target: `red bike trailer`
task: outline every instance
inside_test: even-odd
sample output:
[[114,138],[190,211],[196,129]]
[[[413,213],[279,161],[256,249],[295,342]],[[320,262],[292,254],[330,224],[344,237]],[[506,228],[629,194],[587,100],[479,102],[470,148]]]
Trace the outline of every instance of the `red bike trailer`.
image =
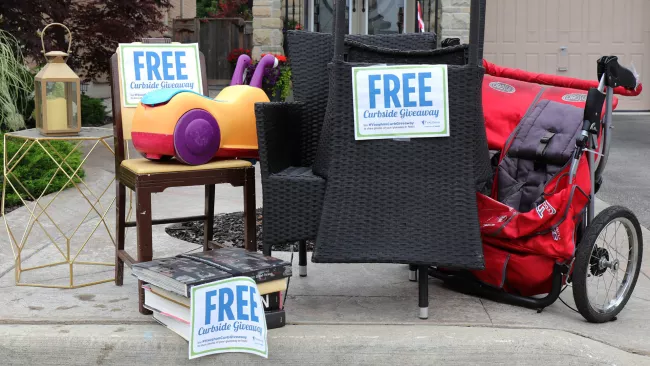
[[[556,301],[571,275],[576,254],[576,244],[580,242],[581,233],[579,229],[592,193],[591,173],[586,154],[581,154],[574,178],[569,182],[571,155],[575,148],[574,135],[584,122],[583,115],[589,90],[600,86],[598,82],[532,72],[499,66],[483,60],[486,72],[483,83],[483,107],[488,146],[494,156],[495,174],[490,195],[477,193],[485,262],[485,270],[465,272],[432,268],[428,274],[450,283],[454,283],[471,292],[501,301],[542,310]],[[566,130],[569,122],[562,117],[571,118],[570,136],[564,148],[564,165],[557,166],[557,170],[547,176],[536,202],[522,210],[500,202],[500,190],[504,184],[517,185],[508,174],[503,174],[504,168],[521,169],[518,158],[534,159],[535,145],[528,157],[520,152],[531,148],[526,140],[535,128],[533,118],[542,116],[546,107],[555,108],[554,115],[559,118],[543,121],[553,137],[556,131]],[[642,92],[640,83],[634,90],[618,87],[613,88],[613,93],[624,96],[636,96]],[[612,97],[611,110],[616,108],[619,99]],[[597,140],[600,147],[604,129],[599,130]],[[511,153],[514,144],[519,152]],[[606,103],[601,114],[606,115]],[[545,297],[531,297],[545,294]]]

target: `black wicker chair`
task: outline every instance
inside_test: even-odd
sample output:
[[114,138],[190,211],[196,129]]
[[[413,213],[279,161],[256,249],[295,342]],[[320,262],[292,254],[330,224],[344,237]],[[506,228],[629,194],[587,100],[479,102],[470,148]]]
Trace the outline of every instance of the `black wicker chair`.
[[[428,318],[428,266],[441,266],[449,268],[483,269],[484,265],[476,200],[477,141],[485,136],[481,103],[481,89],[484,70],[479,58],[479,0],[472,0],[472,26],[467,66],[448,65],[448,83],[450,122],[452,129],[450,137],[413,139],[409,141],[383,140],[355,141],[354,134],[351,67],[372,65],[368,63],[345,62],[343,56],[344,44],[342,32],[336,32],[333,62],[328,67],[330,75],[328,106],[323,130],[328,134],[320,139],[321,148],[327,162],[326,176],[327,182],[319,228],[312,261],[319,263],[403,263],[419,266],[419,305],[421,318]],[[408,64],[411,54],[416,61],[423,53],[434,54],[430,51],[409,51],[400,53]],[[343,10],[336,10],[337,23],[343,22]]]
[[[423,47],[412,47],[406,42],[401,42],[399,38],[407,35],[392,35],[388,36],[362,36],[358,38],[346,38],[344,46],[345,53],[343,56],[345,61],[359,63],[414,64],[432,64],[465,65],[470,61],[470,48],[468,44],[461,44],[449,43],[450,45],[439,49]],[[491,166],[486,134],[482,118],[476,120],[476,131],[473,144],[475,148],[474,153],[475,181],[477,191],[487,193],[493,170]],[[318,151],[314,163],[313,171],[317,175],[327,179],[329,158],[328,154],[330,133],[326,124],[322,132]],[[474,60],[479,59],[479,66],[482,66],[484,35],[484,26],[486,6],[486,0],[480,0],[477,4],[476,21],[476,32],[477,48],[475,49]],[[481,102],[481,116],[483,115]],[[446,45],[444,40],[441,44]]]
[[[299,31],[289,31],[287,35],[289,56],[291,60],[294,98],[294,103],[264,103],[256,106],[256,111],[263,196],[263,217],[264,251],[269,256],[273,245],[299,241],[299,274],[306,277],[306,240],[315,240],[318,228],[325,189],[325,180],[311,171],[316,154],[327,104],[328,88],[328,76],[327,65],[333,58],[333,34]],[[374,50],[367,51],[358,46],[371,45],[375,47],[394,47],[405,50],[423,50],[434,49],[436,44],[435,33],[386,35],[377,36],[353,35],[344,36],[352,59],[368,57]]]

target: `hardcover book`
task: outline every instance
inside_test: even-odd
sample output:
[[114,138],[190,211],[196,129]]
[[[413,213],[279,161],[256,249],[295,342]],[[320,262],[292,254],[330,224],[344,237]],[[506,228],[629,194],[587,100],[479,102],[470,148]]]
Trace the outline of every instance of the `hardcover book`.
[[233,277],[240,276],[252,277],[257,283],[261,283],[292,276],[292,271],[290,263],[280,259],[264,255],[258,252],[250,252],[240,248],[224,248],[198,253],[182,254],[178,257],[196,260],[214,266],[219,269],[232,274]]
[[132,274],[142,281],[154,284],[164,289],[186,297],[190,297],[190,290],[192,286],[198,285],[232,277],[230,273],[224,271],[214,266],[209,265],[202,262],[179,257],[157,259],[152,261],[137,263],[132,266]]
[[189,299],[191,287],[231,277],[244,276],[254,279],[259,284],[261,292],[263,286],[265,291],[278,291],[282,287],[286,288],[286,282],[278,282],[292,275],[291,263],[255,252],[249,252],[241,248],[223,248],[200,253],[183,254],[172,257],[157,259],[147,262],[136,263],[132,267],[132,274],[140,280]]

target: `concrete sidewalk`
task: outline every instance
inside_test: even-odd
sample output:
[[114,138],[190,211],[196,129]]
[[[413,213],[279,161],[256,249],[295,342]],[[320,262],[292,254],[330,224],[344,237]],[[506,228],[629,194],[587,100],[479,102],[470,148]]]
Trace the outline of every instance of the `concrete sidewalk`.
[[[208,356],[191,362],[187,360],[187,342],[137,311],[137,283],[127,268],[123,287],[108,283],[71,290],[14,286],[14,263],[6,233],[3,229],[0,233],[0,330],[0,365],[73,364],[127,365],[237,364],[375,364],[394,361],[421,364],[575,364],[650,365],[650,330],[646,325],[650,320],[650,262],[646,260],[632,298],[614,323],[591,324],[558,301],[541,313],[464,295],[448,290],[437,280],[430,280],[430,319],[417,319],[417,283],[408,281],[407,267],[403,265],[375,264],[308,264],[309,277],[292,277],[286,304],[288,326],[269,331],[270,360],[242,354]],[[153,217],[200,214],[203,209],[202,188],[172,189],[154,197]],[[62,204],[52,208],[52,219],[61,220],[66,230],[73,228],[72,219],[83,219],[89,206],[75,191],[69,190],[60,194]],[[63,259],[42,231],[36,229],[23,258],[25,265],[35,266]],[[98,151],[86,166],[88,186],[96,190],[111,183],[113,176],[112,161],[107,152]],[[80,257],[88,260],[113,262],[113,247],[106,230],[96,230]],[[154,232],[154,257],[160,257],[198,249],[198,246],[170,238],[159,225]],[[217,189],[216,212],[240,211],[243,203],[242,189],[222,186]],[[23,273],[22,280],[50,284],[67,284],[66,266]],[[80,282],[112,278],[112,267],[81,267],[74,272]],[[71,246],[78,249],[93,231],[97,221],[92,215],[85,220]],[[26,207],[7,214],[8,224],[15,228],[25,227],[29,215]],[[103,203],[110,229],[114,227],[114,208],[109,209],[114,193],[112,184]],[[129,253],[134,253],[135,232],[130,228],[127,238]],[[574,305],[570,288],[561,295],[569,305]],[[257,206],[261,206],[261,189],[258,179]],[[290,253],[274,252],[275,256],[290,259]],[[296,255],[293,262],[294,274],[298,272]],[[650,232],[643,230],[647,244]],[[599,201],[598,209],[607,205]]]

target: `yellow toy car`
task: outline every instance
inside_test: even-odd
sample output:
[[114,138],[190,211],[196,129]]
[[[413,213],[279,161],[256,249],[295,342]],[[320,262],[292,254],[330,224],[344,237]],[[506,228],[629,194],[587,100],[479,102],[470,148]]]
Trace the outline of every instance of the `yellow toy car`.
[[243,72],[250,61],[249,56],[241,55],[231,85],[223,89],[216,98],[212,99],[192,91],[180,89],[159,89],[144,95],[135,111],[132,128],[132,139],[135,149],[148,159],[155,160],[165,160],[175,157],[180,161],[190,165],[200,165],[208,162],[215,157],[228,158],[258,158],[258,147],[254,106],[258,102],[269,102],[269,98],[261,88],[264,69],[269,66],[277,67],[278,61],[273,55],[266,55],[260,61],[251,80],[250,85],[243,85]]

